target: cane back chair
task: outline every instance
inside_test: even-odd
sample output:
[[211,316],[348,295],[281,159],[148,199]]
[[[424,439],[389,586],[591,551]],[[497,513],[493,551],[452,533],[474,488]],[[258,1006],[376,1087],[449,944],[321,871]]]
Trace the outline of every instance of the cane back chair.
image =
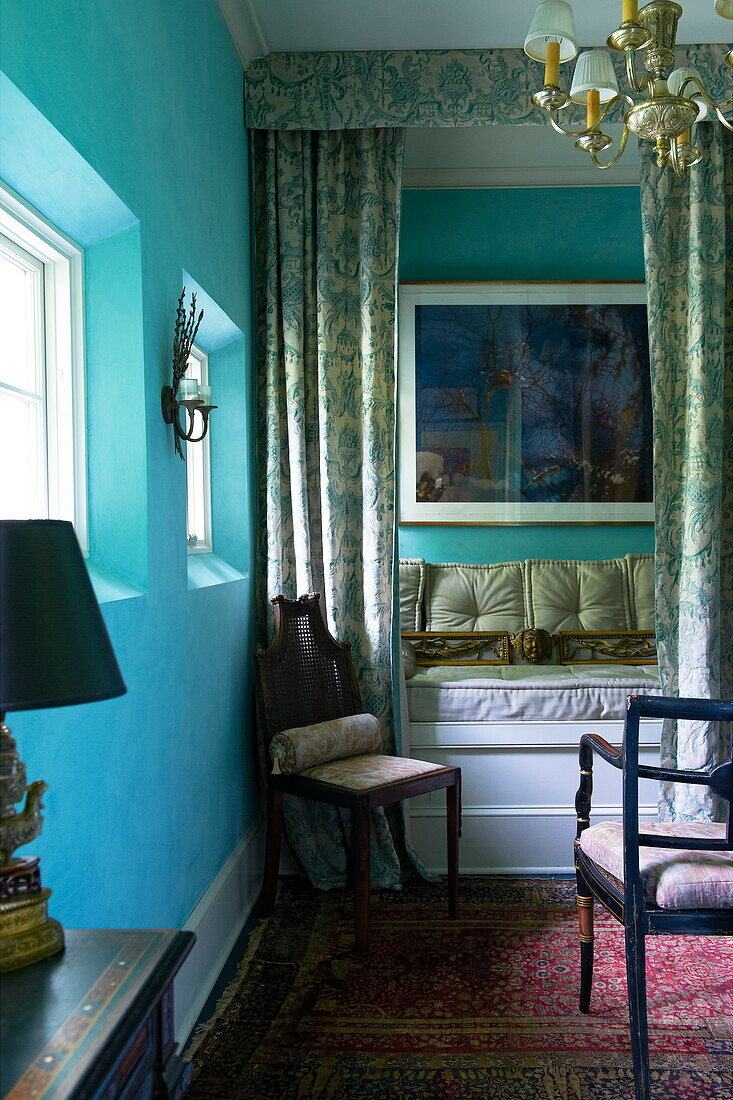
[[[730,759],[708,772],[646,766],[638,763],[640,717],[729,723],[733,718],[733,702],[642,696],[628,698],[623,745],[618,750],[596,735],[586,734],[580,739],[580,786],[576,796],[577,828],[575,855],[581,960],[580,1012],[589,1013],[593,968],[593,904],[596,899],[624,925],[628,997],[636,1100],[650,1100],[645,961],[645,936],[662,934],[733,935],[733,763]],[[728,803],[726,823],[651,823],[639,832],[638,811],[638,778],[706,786]],[[590,827],[593,753],[623,772],[623,824],[605,822]]]
[[[374,809],[445,787],[447,800],[448,888],[449,916],[457,917],[461,768],[370,752],[340,759],[337,751],[318,764],[287,774],[267,773],[266,854],[261,910],[266,916],[274,908],[283,824],[282,795],[290,794],[348,809],[351,814],[350,864],[355,898],[356,947],[360,951],[368,947],[370,895],[370,815]],[[260,722],[269,756],[273,738],[284,731],[300,734],[303,728],[362,713],[363,707],[348,644],[337,640],[330,634],[319,607],[319,594],[309,594],[292,601],[281,595],[274,596],[274,636],[269,649],[256,652],[259,684]]]

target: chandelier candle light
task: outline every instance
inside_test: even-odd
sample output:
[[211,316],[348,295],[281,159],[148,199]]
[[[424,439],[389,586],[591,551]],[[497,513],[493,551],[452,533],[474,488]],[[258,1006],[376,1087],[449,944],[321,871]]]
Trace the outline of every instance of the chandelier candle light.
[[[602,170],[614,166],[623,154],[630,132],[654,142],[659,167],[671,166],[679,175],[701,159],[701,153],[692,143],[690,126],[710,113],[731,131],[733,123],[727,116],[733,108],[733,98],[718,104],[710,97],[696,71],[688,67],[674,69],[677,25],[684,8],[673,0],[653,0],[640,10],[637,0],[622,0],[621,24],[607,39],[608,48],[625,53],[627,79],[632,92],[645,98],[639,102],[619,89],[611,55],[604,49],[591,49],[578,56],[569,94],[559,87],[559,66],[577,55],[577,39],[573,9],[565,0],[546,0],[537,9],[523,47],[528,56],[545,64],[544,86],[532,96],[532,102],[546,113],[554,130],[576,139],[574,146],[589,153],[594,164]],[[616,156],[602,164],[597,155],[614,143],[600,128],[604,120],[622,102],[628,107]],[[575,102],[586,106],[585,129],[569,129],[560,124],[557,113]],[[716,0],[715,9],[724,18],[733,19],[733,0]],[[644,51],[644,76],[637,75],[635,51]],[[726,55],[726,63],[733,68],[733,50]]]

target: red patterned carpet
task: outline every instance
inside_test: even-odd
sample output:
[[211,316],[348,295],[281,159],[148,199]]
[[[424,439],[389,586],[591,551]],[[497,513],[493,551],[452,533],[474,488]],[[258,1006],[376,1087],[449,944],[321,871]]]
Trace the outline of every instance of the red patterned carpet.
[[[621,926],[596,910],[596,970],[590,1016],[577,1012],[578,954],[573,882],[566,880],[463,878],[460,920],[448,920],[442,886],[415,882],[399,894],[380,893],[374,900],[371,955],[355,956],[350,895],[342,891],[320,894],[296,880],[285,881],[275,914],[254,932],[250,951],[212,1020],[197,1036],[191,1049],[196,1072],[188,1100],[306,1100],[311,1097],[335,1100],[629,1100],[633,1096]],[[733,939],[659,936],[647,940],[652,1076],[655,1100],[730,1100],[733,1096]]]

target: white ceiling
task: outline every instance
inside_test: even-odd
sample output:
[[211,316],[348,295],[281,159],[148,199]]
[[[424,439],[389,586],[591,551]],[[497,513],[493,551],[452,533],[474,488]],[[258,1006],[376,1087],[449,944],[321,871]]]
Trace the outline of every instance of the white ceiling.
[[[538,0],[219,0],[245,60],[272,51],[330,50],[334,51],[506,47],[521,47]],[[727,41],[732,32],[733,24],[714,13],[714,0],[682,0],[684,12],[679,24],[678,39],[680,43]],[[601,45],[620,19],[622,0],[579,0],[574,4],[578,36],[583,46]]]
[[[639,184],[638,141],[631,136],[622,161],[606,173],[594,167],[585,153],[575,149],[571,139],[563,139],[540,119],[538,125],[441,128],[407,128],[402,186],[409,189],[448,188],[594,186],[622,186]],[[608,153],[615,153],[622,126],[614,124],[603,128],[614,138],[615,148]]]

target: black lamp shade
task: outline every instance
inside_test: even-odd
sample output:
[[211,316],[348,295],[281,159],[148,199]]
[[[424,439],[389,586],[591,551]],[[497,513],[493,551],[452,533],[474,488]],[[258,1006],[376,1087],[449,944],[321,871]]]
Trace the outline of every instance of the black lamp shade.
[[0,711],[34,709],[84,703],[122,695],[126,690],[72,524],[61,520],[0,520]]

